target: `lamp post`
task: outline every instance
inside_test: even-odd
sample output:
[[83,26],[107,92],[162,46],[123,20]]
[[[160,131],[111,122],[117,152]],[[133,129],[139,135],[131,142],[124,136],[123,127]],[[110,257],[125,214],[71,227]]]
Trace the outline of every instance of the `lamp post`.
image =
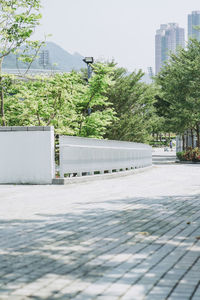
[[86,57],[82,60],[87,64],[88,74],[88,80],[89,80],[92,74],[92,70],[91,65],[94,61],[93,57]]
[[[93,57],[86,57],[82,60],[87,64],[88,76],[88,81],[89,83],[89,79],[91,78],[92,73],[92,69],[91,65],[94,61]],[[92,114],[91,113],[91,109],[90,107],[86,110],[88,111],[88,115]],[[89,106],[89,103],[88,104]]]

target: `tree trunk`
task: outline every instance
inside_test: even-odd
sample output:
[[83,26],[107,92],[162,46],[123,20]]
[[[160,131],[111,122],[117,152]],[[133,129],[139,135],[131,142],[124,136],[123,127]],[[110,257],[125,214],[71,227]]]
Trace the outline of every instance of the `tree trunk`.
[[79,136],[81,136],[82,128],[83,122],[83,118],[82,118],[79,124],[80,124],[79,131]]
[[186,131],[186,151],[188,148],[188,139],[189,141],[188,131]]
[[200,141],[199,128],[199,124],[196,124],[196,128],[197,140],[197,147],[200,148]]
[[182,138],[182,146],[183,150],[182,148],[183,152],[185,149],[185,137],[183,133]]
[[0,125],[4,126],[6,125],[5,122],[4,105],[4,98],[3,83],[2,68],[3,58],[1,58],[0,61],[0,115],[2,120],[2,124]]
[[192,148],[194,148],[194,139],[193,130],[191,128],[191,136]]

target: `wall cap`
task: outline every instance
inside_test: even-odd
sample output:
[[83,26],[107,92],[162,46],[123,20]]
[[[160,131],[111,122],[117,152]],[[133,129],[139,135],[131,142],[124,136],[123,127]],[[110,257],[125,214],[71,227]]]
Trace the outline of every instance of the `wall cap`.
[[25,131],[53,131],[54,129],[54,127],[52,126],[0,126],[0,132],[8,132]]

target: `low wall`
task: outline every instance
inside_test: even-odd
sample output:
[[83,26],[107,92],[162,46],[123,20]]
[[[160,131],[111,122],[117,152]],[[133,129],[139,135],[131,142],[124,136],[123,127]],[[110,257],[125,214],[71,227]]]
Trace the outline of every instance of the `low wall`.
[[103,140],[89,138],[85,138],[65,136],[60,136],[59,147],[60,145],[60,177],[63,178],[65,174],[77,173],[79,177],[82,176],[82,173],[88,173],[92,174],[97,171],[97,172],[104,173],[104,171],[112,172],[113,170],[117,171],[121,169],[125,170],[133,168],[139,168],[146,167],[152,165],[152,149],[149,145],[137,143],[117,141]]
[[[188,132],[185,132],[184,136],[185,144],[185,148],[190,147],[195,148],[193,147],[197,147],[197,137],[195,133],[194,134],[192,139],[191,133],[188,129]],[[176,138],[176,152],[180,152],[183,151],[183,136],[181,135],[177,135]],[[192,141],[193,139],[193,143]]]
[[182,138],[179,134],[177,137],[176,135],[176,153],[179,152],[183,151],[183,145]]
[[16,184],[51,184],[55,174],[54,157],[54,131],[53,127],[45,127],[38,126],[34,127],[0,127],[0,183],[3,184],[11,183]]

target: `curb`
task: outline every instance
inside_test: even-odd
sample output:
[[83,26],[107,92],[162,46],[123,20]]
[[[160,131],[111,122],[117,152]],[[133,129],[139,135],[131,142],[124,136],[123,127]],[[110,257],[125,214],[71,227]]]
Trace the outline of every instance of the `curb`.
[[184,164],[200,164],[200,162],[186,161],[175,161],[175,163]]
[[154,160],[153,165],[157,165],[155,166],[160,165],[165,165],[174,164],[177,162],[173,161],[162,161],[164,162],[158,161],[157,162],[155,161]]
[[154,167],[152,164],[152,166],[136,169],[126,171],[122,171],[113,173],[102,174],[85,176],[80,177],[68,178],[54,178],[52,181],[52,185],[65,185],[75,183],[92,182],[90,181],[101,180],[110,179],[128,176],[135,174],[144,172],[152,169]]

